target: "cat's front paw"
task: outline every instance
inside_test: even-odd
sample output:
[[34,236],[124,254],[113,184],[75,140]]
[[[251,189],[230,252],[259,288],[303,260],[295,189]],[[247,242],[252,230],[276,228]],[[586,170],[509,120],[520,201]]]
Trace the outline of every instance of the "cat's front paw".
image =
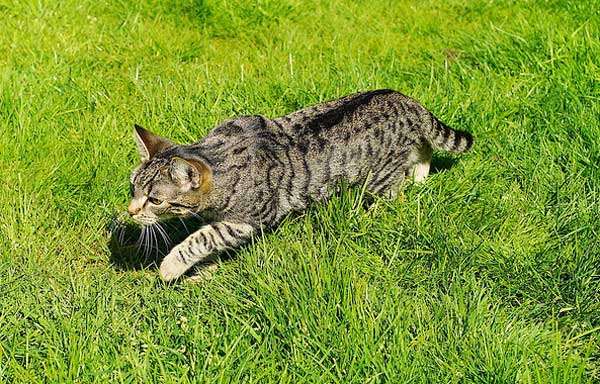
[[167,282],[174,280],[178,278],[189,269],[189,266],[179,261],[173,254],[168,254],[161,263],[160,268],[160,275],[162,279]]

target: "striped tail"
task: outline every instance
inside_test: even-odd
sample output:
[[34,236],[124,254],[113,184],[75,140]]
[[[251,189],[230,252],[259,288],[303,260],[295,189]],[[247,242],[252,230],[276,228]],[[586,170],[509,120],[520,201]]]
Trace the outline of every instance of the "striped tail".
[[460,153],[468,151],[473,146],[473,136],[467,132],[454,130],[433,116],[432,116],[432,126],[428,133],[425,135],[427,140],[431,145],[435,149],[443,150],[456,153]]

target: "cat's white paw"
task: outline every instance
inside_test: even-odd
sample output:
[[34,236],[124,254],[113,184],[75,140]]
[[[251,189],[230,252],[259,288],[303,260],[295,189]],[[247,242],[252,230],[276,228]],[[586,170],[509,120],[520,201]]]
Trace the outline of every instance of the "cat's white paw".
[[163,280],[168,282],[174,280],[178,278],[189,269],[189,266],[181,262],[173,255],[169,253],[164,259],[161,263],[160,268],[160,275]]

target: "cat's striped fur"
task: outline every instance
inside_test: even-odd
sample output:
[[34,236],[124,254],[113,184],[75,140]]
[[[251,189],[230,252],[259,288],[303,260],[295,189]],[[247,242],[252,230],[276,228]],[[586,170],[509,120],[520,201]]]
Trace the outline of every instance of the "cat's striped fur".
[[177,278],[193,265],[213,252],[238,246],[253,235],[257,229],[273,227],[291,212],[304,210],[311,201],[325,201],[339,182],[365,185],[369,191],[393,197],[407,175],[420,182],[427,176],[433,148],[459,153],[470,149],[473,140],[470,134],[449,128],[413,99],[391,90],[378,90],[353,95],[307,108],[276,119],[270,119],[260,116],[245,116],[223,123],[198,142],[191,145],[176,145],[136,126],[136,137],[143,162],[132,174],[133,196],[129,209],[130,214],[142,224],[151,224],[164,215],[186,215],[209,211],[215,219],[214,223],[205,226],[178,245],[165,257],[160,268],[162,279],[169,280]]

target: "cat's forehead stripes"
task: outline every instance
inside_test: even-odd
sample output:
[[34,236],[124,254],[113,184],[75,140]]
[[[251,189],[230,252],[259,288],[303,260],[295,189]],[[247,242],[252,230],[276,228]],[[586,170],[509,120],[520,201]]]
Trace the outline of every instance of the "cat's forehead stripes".
[[[165,167],[168,161],[154,161],[154,160],[141,165],[135,172],[132,176],[131,182],[134,190],[142,191],[146,194],[149,194],[153,184],[154,183],[161,178],[161,174],[164,174]],[[162,160],[161,158],[156,160]]]
[[136,181],[143,184],[146,184],[157,177],[164,168],[168,165],[168,161],[164,159],[154,159],[141,166],[137,173],[136,177]]

